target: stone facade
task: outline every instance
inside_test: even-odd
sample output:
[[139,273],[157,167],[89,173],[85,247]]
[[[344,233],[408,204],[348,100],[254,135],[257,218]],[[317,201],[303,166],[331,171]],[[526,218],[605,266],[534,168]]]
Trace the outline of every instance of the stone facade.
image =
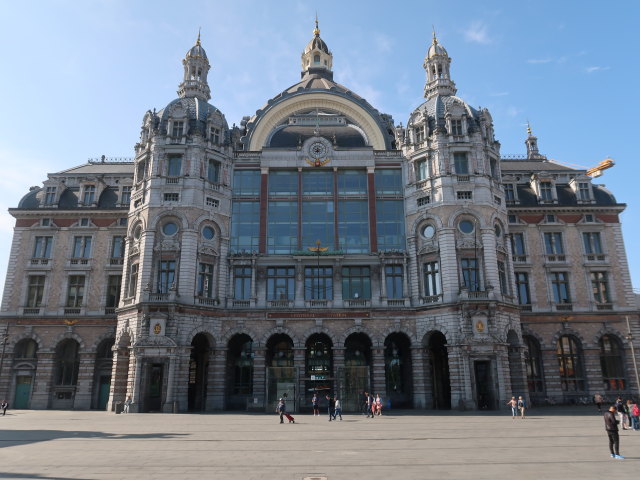
[[638,390],[630,343],[640,332],[619,220],[623,205],[584,172],[546,160],[530,130],[523,158],[502,158],[489,111],[471,107],[458,97],[450,74],[451,58],[434,36],[425,58],[425,102],[412,112],[406,126],[395,126],[392,118],[333,80],[332,54],[317,28],[302,54],[302,80],[271,99],[238,127],[229,128],[223,113],[210,103],[209,62],[200,41],[186,53],[177,99],[144,115],[140,140],[131,161],[98,160],[52,175],[11,210],[16,224],[2,306],[3,347],[0,368],[0,393],[18,408],[116,409],[130,395],[133,411],[206,411],[230,409],[267,410],[286,392],[291,410],[308,410],[313,392],[339,394],[346,410],[360,410],[360,392],[379,393],[388,407],[496,409],[512,395],[522,395],[534,402],[576,402],[597,392],[627,395]]

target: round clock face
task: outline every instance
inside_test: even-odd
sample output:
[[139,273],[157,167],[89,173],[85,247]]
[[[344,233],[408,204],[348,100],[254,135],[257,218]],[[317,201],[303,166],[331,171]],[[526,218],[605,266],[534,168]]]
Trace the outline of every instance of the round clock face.
[[318,159],[324,157],[326,153],[326,148],[324,144],[320,142],[316,142],[311,145],[309,150],[310,156],[316,159]]

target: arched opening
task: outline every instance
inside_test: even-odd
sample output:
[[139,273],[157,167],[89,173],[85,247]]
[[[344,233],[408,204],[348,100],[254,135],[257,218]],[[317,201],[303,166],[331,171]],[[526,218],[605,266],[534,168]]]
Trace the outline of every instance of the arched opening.
[[576,396],[585,391],[585,386],[583,362],[581,345],[578,339],[572,335],[563,335],[558,339],[557,346],[557,355],[561,388],[565,395],[565,400],[572,401],[576,401]]
[[111,378],[113,359],[113,347],[115,342],[115,338],[108,338],[100,342],[96,351],[96,356],[94,370],[94,390],[92,400],[93,408],[100,410],[105,410],[108,402],[111,382]]
[[70,409],[73,407],[79,367],[79,346],[78,342],[72,339],[65,339],[59,343],[55,350],[54,371],[54,387],[52,391],[52,397],[51,405],[53,409]]
[[296,402],[297,398],[296,391],[297,370],[294,366],[294,360],[293,341],[287,334],[277,334],[270,337],[267,343],[266,359],[267,371],[267,406],[275,405],[280,397],[287,394],[287,408],[291,411],[296,411]]
[[394,408],[411,408],[413,404],[412,364],[411,359],[410,340],[405,333],[396,332],[389,335],[385,340],[385,366],[386,398]]
[[430,364],[432,389],[433,409],[451,409],[451,391],[449,371],[448,356],[446,345],[447,341],[445,335],[438,331],[431,333],[428,343],[429,359]]
[[14,348],[14,365],[16,366],[15,375],[15,389],[13,403],[13,408],[18,409],[25,409],[29,408],[32,389],[37,367],[37,354],[38,346],[36,341],[32,339],[23,339],[16,344]]
[[524,350],[528,389],[532,402],[537,403],[544,399],[545,393],[545,389],[543,372],[541,348],[539,342],[533,336],[523,336],[525,350]]
[[623,351],[621,343],[617,337],[608,334],[602,336],[599,341],[600,353],[600,362],[601,366],[604,390],[608,392],[615,392],[626,389],[626,381],[624,369]]
[[359,411],[362,407],[361,396],[364,391],[369,392],[371,383],[371,349],[372,343],[369,337],[363,333],[353,333],[345,339],[344,367],[338,371],[339,387],[339,395],[342,402],[342,407],[344,411]]
[[[115,365],[113,369],[114,380],[111,384],[109,404],[110,411],[114,411],[117,403],[124,403],[128,395],[132,395],[133,391],[128,391],[129,379],[129,368],[131,341],[129,334],[125,331],[120,338],[118,343],[113,350],[113,361]],[[137,403],[134,406],[130,407],[130,411],[135,411],[142,412],[142,392],[138,392],[138,396],[132,400]]]
[[507,335],[507,341],[509,345],[508,350],[508,361],[510,373],[511,389],[511,395],[526,397],[524,376],[521,352],[521,344],[517,334],[514,330],[510,330]]
[[237,334],[230,339],[228,344],[227,361],[227,392],[228,392],[226,405],[228,410],[244,410],[246,407],[246,402],[251,398],[253,391],[253,341],[247,334]]
[[209,340],[205,334],[199,332],[193,339],[191,343],[191,351],[189,367],[188,386],[188,411],[204,411],[206,408],[207,383],[209,364],[209,356],[211,350]]
[[306,343],[305,374],[305,393],[310,394],[309,401],[314,392],[318,392],[318,394],[321,398],[333,391],[333,376],[332,343],[329,337],[325,334],[316,333],[310,336]]

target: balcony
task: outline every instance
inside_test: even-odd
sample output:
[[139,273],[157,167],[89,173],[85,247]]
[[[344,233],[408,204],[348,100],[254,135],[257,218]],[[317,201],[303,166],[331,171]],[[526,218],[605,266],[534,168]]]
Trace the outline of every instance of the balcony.
[[179,184],[180,178],[178,177],[166,177],[165,182],[167,184]]
[[609,303],[596,303],[596,309],[600,311],[611,310],[613,310],[613,304]]
[[270,308],[291,308],[295,305],[293,300],[288,300],[284,299],[286,300],[271,300],[267,301],[267,306]]
[[458,183],[469,183],[470,181],[470,176],[468,175],[456,175],[456,179]]
[[49,258],[33,258],[29,261],[32,266],[41,265],[48,265],[50,260]]
[[398,299],[387,299],[385,304],[389,307],[403,307],[408,303],[408,299],[402,298]]
[[196,304],[201,305],[214,307],[212,306],[219,306],[221,301],[217,298],[213,298],[200,296],[196,296],[195,298]]
[[104,313],[106,315],[115,315],[115,307],[106,307]]
[[552,263],[557,263],[566,262],[566,256],[563,254],[549,254],[544,257],[546,257],[546,261]]
[[90,258],[82,258],[78,257],[80,258],[71,258],[68,263],[72,266],[88,266],[90,262]]
[[167,302],[170,300],[169,295],[169,293],[149,293],[148,296],[148,301],[153,302]]
[[65,307],[64,310],[64,314],[67,315],[80,315],[81,313],[81,308],[77,307]]
[[512,255],[512,261],[515,263],[527,263],[527,255]]
[[345,299],[343,302],[345,307],[354,308],[365,308],[370,306],[370,300],[368,299]]
[[532,310],[532,305],[528,304],[524,304],[526,305],[520,305],[520,310],[524,312],[531,312]]
[[560,304],[555,304],[555,310],[558,311],[572,311],[573,309],[573,305],[570,303],[564,303]]
[[439,295],[433,295],[429,296],[421,297],[421,303],[424,304],[428,304],[439,303],[442,299],[442,294],[437,294]]
[[237,299],[231,299],[231,307],[234,308],[250,308],[251,306],[251,300]]
[[113,266],[123,265],[123,263],[124,259],[121,257],[111,257],[110,260],[109,264]]
[[305,300],[305,306],[308,308],[331,308],[332,304],[332,301],[325,299],[314,299],[310,300]]
[[607,257],[603,254],[586,254],[585,257],[587,262],[605,262]]
[[24,307],[23,310],[23,314],[26,315],[39,315],[40,313],[41,308],[39,307]]
[[467,292],[467,298],[470,300],[485,300],[489,298],[489,292],[487,291],[471,291]]

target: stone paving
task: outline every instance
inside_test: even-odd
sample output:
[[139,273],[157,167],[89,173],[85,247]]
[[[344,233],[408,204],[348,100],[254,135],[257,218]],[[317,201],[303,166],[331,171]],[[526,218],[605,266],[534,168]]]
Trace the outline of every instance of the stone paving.
[[506,408],[500,412],[390,412],[374,419],[346,414],[343,421],[327,422],[327,416],[296,415],[296,424],[280,424],[276,414],[120,414],[79,411],[8,411],[6,417],[0,417],[0,478],[51,480],[84,479],[178,479],[199,477],[221,479],[335,480],[342,479],[530,479],[637,479],[640,472],[640,432],[621,431],[621,452],[625,460],[610,459],[602,418],[593,407],[551,407],[532,410],[527,418],[513,420]]

